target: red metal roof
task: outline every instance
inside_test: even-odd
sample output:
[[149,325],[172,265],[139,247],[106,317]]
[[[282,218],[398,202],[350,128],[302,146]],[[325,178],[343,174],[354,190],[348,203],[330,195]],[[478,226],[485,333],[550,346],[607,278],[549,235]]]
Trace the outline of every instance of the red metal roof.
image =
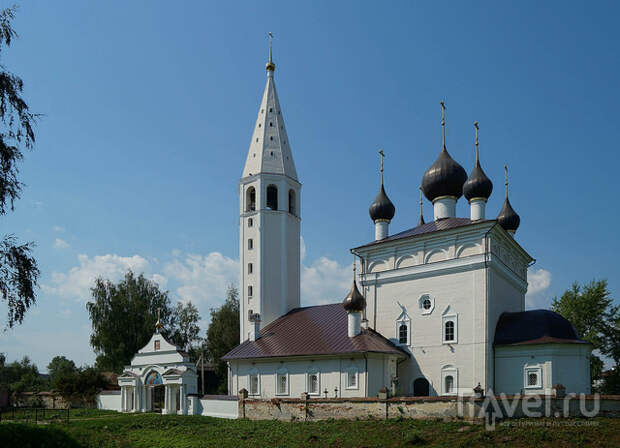
[[361,334],[352,338],[348,337],[347,315],[341,303],[327,305],[298,308],[279,318],[260,331],[261,337],[255,341],[245,341],[225,355],[222,359],[227,360],[291,356],[328,355],[354,353],[366,353],[371,352],[392,354],[402,356],[409,356],[407,352],[398,347],[379,333],[370,329],[362,330]]

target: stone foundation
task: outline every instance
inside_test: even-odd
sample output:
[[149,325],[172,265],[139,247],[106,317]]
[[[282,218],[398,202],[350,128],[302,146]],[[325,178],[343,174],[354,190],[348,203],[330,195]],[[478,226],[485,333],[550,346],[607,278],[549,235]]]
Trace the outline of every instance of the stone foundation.
[[519,396],[496,397],[495,402],[491,398],[425,397],[395,397],[386,399],[374,398],[324,398],[294,399],[288,398],[267,400],[247,399],[240,397],[238,404],[239,408],[238,417],[256,420],[311,421],[331,419],[384,419],[397,418],[428,419],[449,419],[482,420],[492,411],[496,418],[553,417],[591,417],[595,415],[602,417],[620,417],[620,396],[602,396],[598,399],[592,395],[560,399],[554,396]]

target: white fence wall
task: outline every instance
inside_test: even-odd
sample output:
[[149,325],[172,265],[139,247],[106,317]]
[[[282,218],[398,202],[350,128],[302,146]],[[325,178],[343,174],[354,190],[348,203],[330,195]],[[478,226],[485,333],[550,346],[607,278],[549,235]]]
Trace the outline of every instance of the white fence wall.
[[97,395],[97,409],[108,410],[121,411],[121,390],[117,391],[105,391]]
[[199,399],[199,405],[197,410],[197,414],[214,417],[233,419],[238,418],[238,401],[237,397],[231,396],[204,396]]

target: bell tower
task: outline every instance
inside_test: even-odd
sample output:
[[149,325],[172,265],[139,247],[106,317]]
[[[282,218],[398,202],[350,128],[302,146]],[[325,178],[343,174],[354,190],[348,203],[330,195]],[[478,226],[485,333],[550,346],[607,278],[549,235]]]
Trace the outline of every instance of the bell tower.
[[301,184],[299,183],[274,81],[275,64],[272,59],[272,34],[270,33],[269,60],[266,65],[267,79],[242,176],[239,183],[240,205],[240,261],[241,267],[240,284],[240,342],[247,340],[256,329],[257,322],[264,326],[291,310],[300,306],[300,236]]

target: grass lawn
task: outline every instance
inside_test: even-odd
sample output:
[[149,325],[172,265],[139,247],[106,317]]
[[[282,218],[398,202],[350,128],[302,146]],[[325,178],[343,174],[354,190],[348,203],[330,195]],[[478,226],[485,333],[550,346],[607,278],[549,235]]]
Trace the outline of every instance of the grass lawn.
[[26,448],[33,447],[91,447],[95,448],[122,447],[157,447],[166,448],[223,447],[362,447],[438,446],[463,447],[495,446],[503,445],[521,447],[543,446],[574,447],[620,447],[620,419],[560,419],[512,420],[507,422],[512,426],[498,424],[495,431],[485,431],[484,426],[465,423],[421,420],[355,421],[334,420],[319,422],[295,422],[228,420],[196,416],[180,416],[103,414],[72,418],[69,424],[55,423],[40,425],[21,423],[0,423],[0,446]]

